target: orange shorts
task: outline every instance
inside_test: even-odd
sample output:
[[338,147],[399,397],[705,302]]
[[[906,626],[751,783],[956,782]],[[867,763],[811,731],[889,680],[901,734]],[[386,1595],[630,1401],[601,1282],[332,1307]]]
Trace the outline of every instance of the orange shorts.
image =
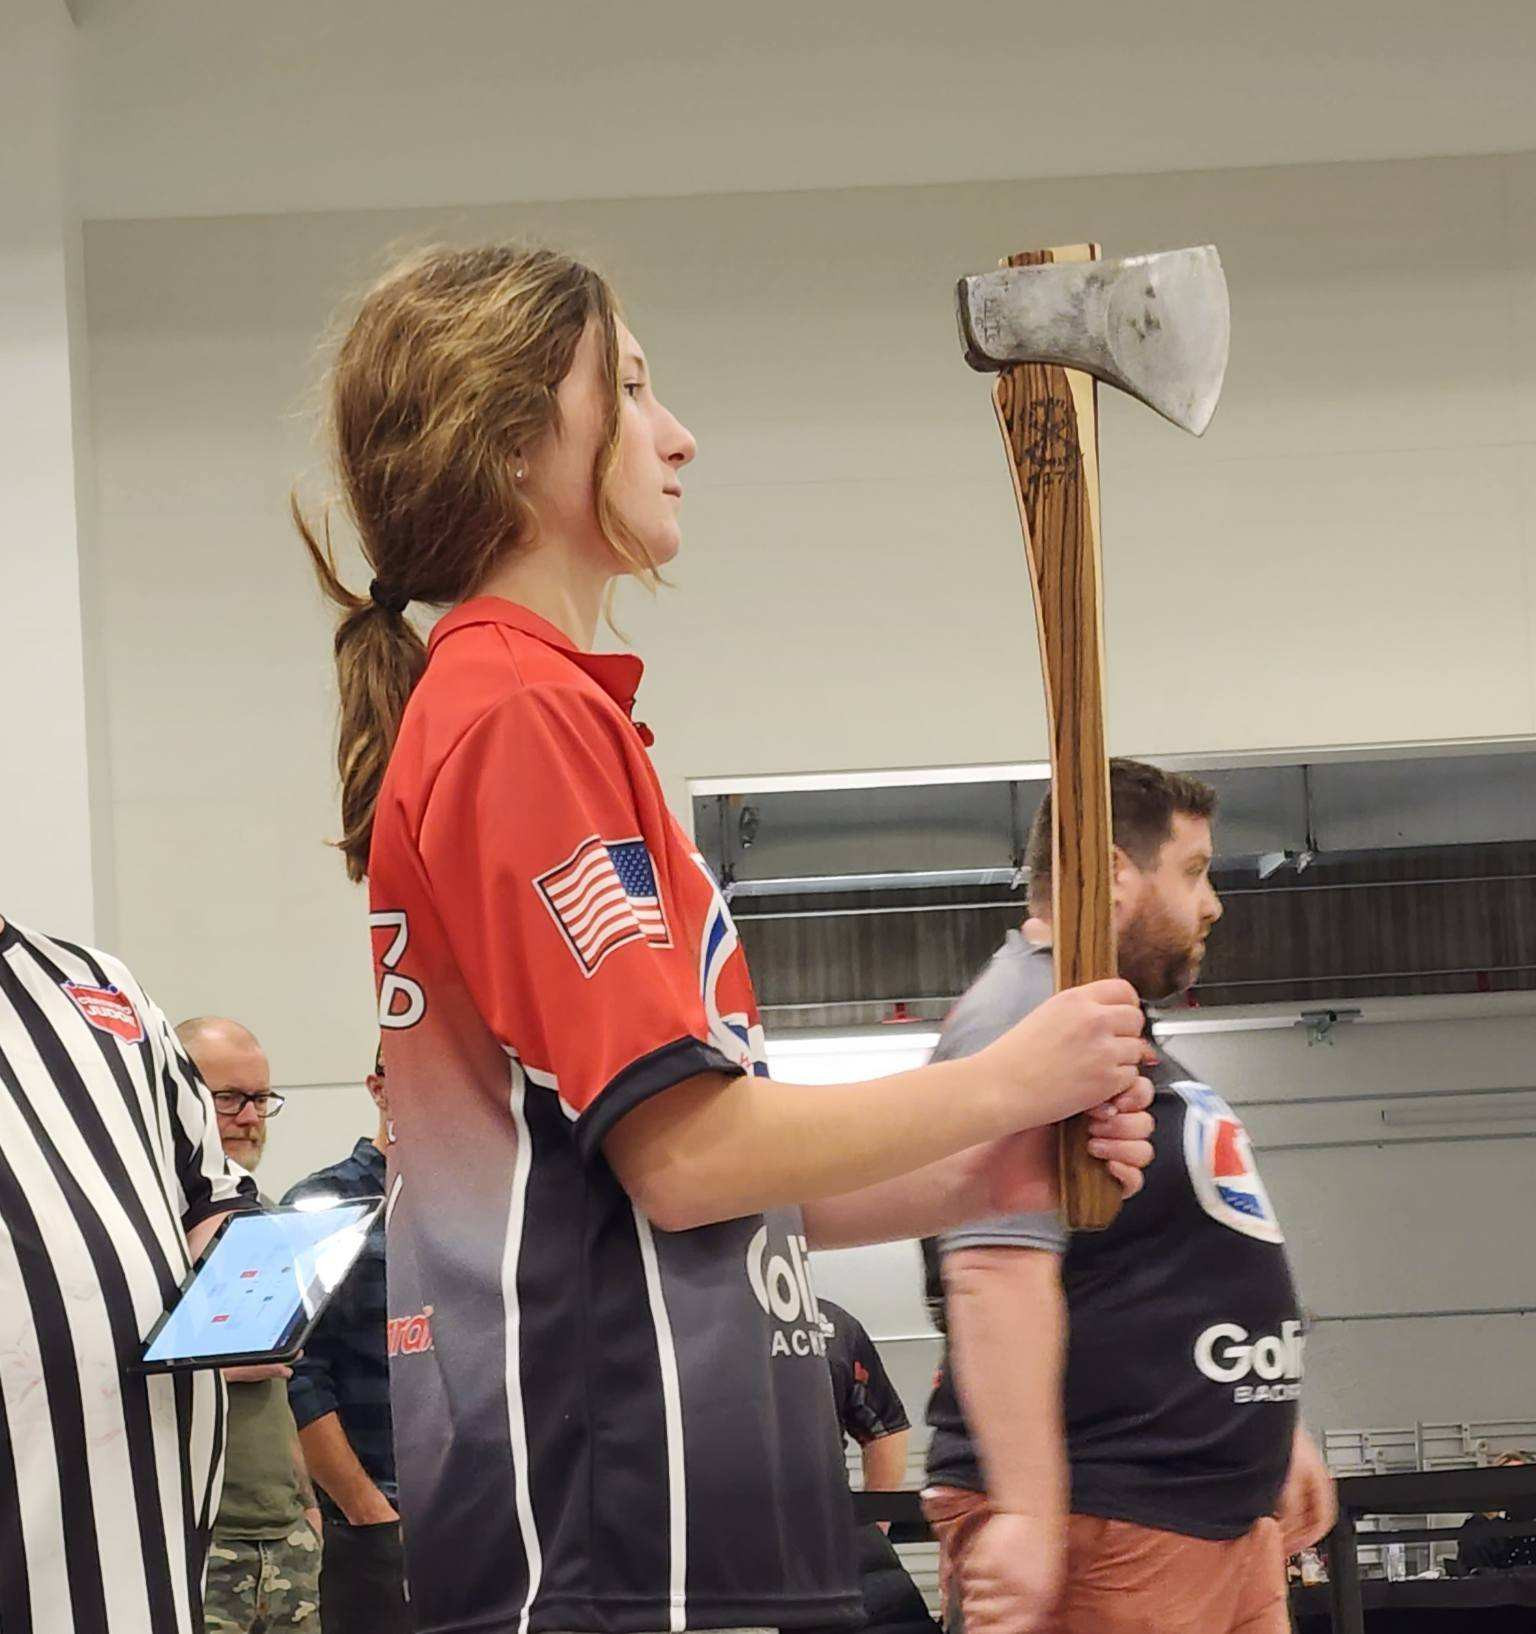
[[[1290,1625],[1281,1535],[1276,1520],[1261,1518],[1245,1535],[1230,1541],[1205,1540],[1125,1522],[1073,1514],[1069,1524],[1066,1586],[1050,1634],[1288,1634]],[[963,1598],[960,1593],[966,1551],[990,1513],[983,1495],[951,1488],[934,1488],[924,1493],[924,1511],[941,1546],[940,1578],[949,1634],[963,1634]]]

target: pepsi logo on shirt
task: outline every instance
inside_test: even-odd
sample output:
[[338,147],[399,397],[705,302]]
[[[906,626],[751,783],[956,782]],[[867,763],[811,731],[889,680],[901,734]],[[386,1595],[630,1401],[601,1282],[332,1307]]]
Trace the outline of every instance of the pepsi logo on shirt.
[[1223,1098],[1198,1080],[1178,1080],[1168,1086],[1185,1100],[1187,1107],[1184,1129],[1185,1160],[1196,1196],[1205,1212],[1224,1226],[1263,1241],[1278,1244],[1285,1242],[1283,1233],[1254,1159],[1251,1143],[1243,1124]]

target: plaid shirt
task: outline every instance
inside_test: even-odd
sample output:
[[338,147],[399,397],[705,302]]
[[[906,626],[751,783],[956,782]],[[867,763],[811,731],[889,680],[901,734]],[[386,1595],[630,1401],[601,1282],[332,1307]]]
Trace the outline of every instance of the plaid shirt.
[[[388,1376],[384,1221],[381,1213],[359,1258],[310,1335],[288,1383],[289,1403],[299,1429],[334,1411],[360,1463],[391,1503],[397,1497]],[[326,1195],[341,1199],[382,1196],[385,1189],[385,1159],[371,1139],[363,1138],[347,1158],[298,1182],[282,1199],[284,1204]],[[324,1512],[338,1519],[341,1513],[322,1491],[319,1499]]]

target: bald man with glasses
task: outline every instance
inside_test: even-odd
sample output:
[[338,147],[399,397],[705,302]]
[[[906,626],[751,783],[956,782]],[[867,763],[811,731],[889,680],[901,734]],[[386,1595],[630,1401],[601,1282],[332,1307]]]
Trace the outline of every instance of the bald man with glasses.
[[261,1044],[247,1028],[227,1018],[199,1017],[182,1022],[175,1030],[210,1091],[218,1117],[219,1132],[226,1156],[253,1172],[264,1151],[267,1135],[267,1120],[281,1111],[286,1098],[270,1089],[270,1065]]
[[[230,1402],[223,1491],[210,1545],[205,1602],[206,1629],[216,1634],[319,1634],[320,1517],[304,1463],[285,1385],[293,1370],[279,1363],[223,1369]],[[248,1028],[227,1018],[200,1017],[182,1023],[175,1031],[211,1094],[225,1156],[248,1172],[256,1170],[265,1149],[268,1120],[282,1110],[285,1098],[271,1090],[269,1059]]]

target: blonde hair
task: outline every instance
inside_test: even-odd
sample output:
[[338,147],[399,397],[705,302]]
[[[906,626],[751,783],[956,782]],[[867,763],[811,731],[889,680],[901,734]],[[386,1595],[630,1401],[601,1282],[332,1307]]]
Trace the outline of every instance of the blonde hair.
[[376,802],[406,703],[426,664],[426,646],[403,612],[412,600],[445,607],[470,597],[508,552],[529,542],[535,519],[516,477],[521,453],[558,425],[556,392],[589,325],[597,325],[610,406],[594,469],[598,521],[623,568],[652,584],[657,565],[608,498],[608,477],[616,458],[620,424],[616,301],[606,281],[590,267],[555,251],[498,244],[467,248],[429,247],[400,262],[366,294],[336,353],[327,382],[328,437],[345,504],[375,577],[367,595],[354,593],[339,577],[326,517],[317,535],[294,496],[291,511],[322,589],[341,612],[334,640],[340,699],[338,744],[343,852],[350,879],[366,877]]

